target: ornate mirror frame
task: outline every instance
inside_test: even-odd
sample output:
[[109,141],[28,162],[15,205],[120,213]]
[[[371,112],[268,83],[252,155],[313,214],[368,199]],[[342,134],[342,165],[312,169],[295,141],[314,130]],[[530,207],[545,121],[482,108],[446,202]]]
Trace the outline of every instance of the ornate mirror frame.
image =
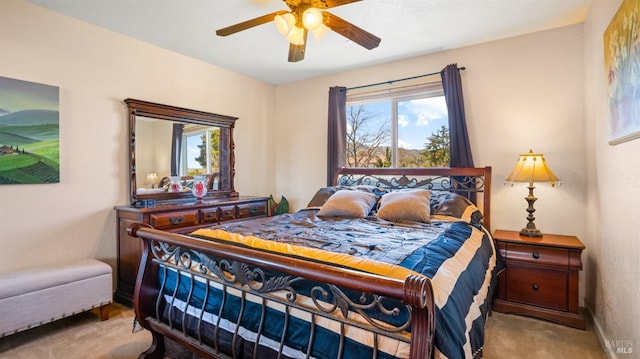
[[136,120],[138,116],[149,118],[183,123],[196,124],[208,126],[215,126],[220,128],[220,155],[218,189],[209,190],[203,199],[233,196],[239,195],[234,189],[235,163],[233,133],[236,117],[222,115],[160,104],[133,99],[124,100],[128,107],[129,119],[129,138],[130,142],[129,153],[130,200],[132,205],[137,205],[144,201],[153,200],[160,202],[164,201],[184,199],[189,200],[196,200],[191,192],[182,192],[174,193],[170,192],[137,194],[138,184],[136,178]]

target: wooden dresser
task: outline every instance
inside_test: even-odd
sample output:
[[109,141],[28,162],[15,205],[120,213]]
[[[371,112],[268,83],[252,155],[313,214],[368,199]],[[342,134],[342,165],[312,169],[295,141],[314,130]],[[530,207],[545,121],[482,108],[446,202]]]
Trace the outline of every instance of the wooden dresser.
[[134,221],[149,224],[157,229],[179,233],[189,233],[196,229],[230,221],[236,221],[259,217],[264,217],[268,215],[268,197],[260,197],[240,196],[238,197],[228,197],[198,201],[193,200],[144,208],[139,208],[129,205],[114,207],[117,213],[118,223],[117,242],[118,246],[117,261],[117,286],[114,296],[115,301],[128,305],[132,305],[135,285],[142,249],[142,241],[128,236],[127,229]]
[[497,230],[493,235],[498,249],[506,263],[506,269],[499,274],[498,295],[492,308],[497,312],[510,313],[531,316],[582,329],[586,328],[584,318],[579,309],[579,272],[582,268],[581,253],[585,247],[576,236],[546,234],[535,238],[522,236],[516,231]]

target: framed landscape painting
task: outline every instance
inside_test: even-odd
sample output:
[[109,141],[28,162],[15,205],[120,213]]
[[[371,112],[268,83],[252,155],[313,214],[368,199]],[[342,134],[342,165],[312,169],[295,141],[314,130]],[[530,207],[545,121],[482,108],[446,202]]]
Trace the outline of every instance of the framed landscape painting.
[[604,43],[605,67],[608,83],[609,133],[609,144],[614,145],[640,137],[640,80],[640,21],[640,2],[636,0],[624,0],[604,34]]
[[60,183],[59,148],[59,91],[58,87],[13,79],[0,76],[0,184],[29,184]]

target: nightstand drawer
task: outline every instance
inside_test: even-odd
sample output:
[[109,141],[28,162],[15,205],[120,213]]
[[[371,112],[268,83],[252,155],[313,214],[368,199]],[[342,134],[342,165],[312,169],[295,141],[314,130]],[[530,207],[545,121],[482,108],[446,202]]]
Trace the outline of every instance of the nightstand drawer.
[[567,287],[568,277],[566,272],[543,270],[537,270],[528,268],[510,267],[506,273],[507,300],[545,307],[565,311],[568,309],[567,300]]
[[565,248],[556,248],[522,244],[506,243],[506,249],[505,258],[508,263],[519,263],[537,266],[548,266],[566,269],[569,267],[569,250]]
[[191,211],[171,212],[152,214],[150,217],[150,224],[155,228],[160,229],[164,229],[181,227],[185,226],[194,225],[198,223],[198,210],[189,210]]

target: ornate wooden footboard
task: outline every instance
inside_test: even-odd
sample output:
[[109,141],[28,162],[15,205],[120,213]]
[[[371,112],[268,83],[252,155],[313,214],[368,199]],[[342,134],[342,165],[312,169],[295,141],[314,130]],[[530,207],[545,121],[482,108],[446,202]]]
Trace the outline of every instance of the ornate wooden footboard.
[[[159,281],[158,272],[172,270],[188,274],[192,288],[196,280],[203,280],[209,284],[216,282],[223,286],[234,288],[241,292],[242,306],[248,295],[253,295],[263,301],[275,301],[287,307],[286,312],[294,308],[309,312],[313,316],[329,317],[333,311],[345,314],[349,311],[360,313],[367,319],[368,324],[351,320],[346,315],[331,317],[345,325],[359,326],[374,332],[376,336],[388,337],[410,342],[410,358],[415,359],[431,358],[433,354],[433,336],[435,328],[433,295],[429,278],[411,275],[404,281],[391,279],[356,271],[278,255],[261,251],[202,240],[152,229],[142,224],[133,224],[129,230],[131,236],[141,238],[144,242],[144,250],[135,292],[135,313],[142,326],[151,331],[153,338],[152,346],[139,357],[144,358],[163,358],[165,336],[181,343],[193,351],[208,357],[230,357],[219,351],[219,344],[213,337],[213,343],[207,344],[203,338],[187,332],[185,325],[175,325],[162,320],[162,308],[168,301],[175,300],[175,296],[166,298],[160,294],[166,284]],[[313,288],[312,292],[322,297],[330,293],[331,303],[313,299],[315,309],[297,302],[297,292],[291,289],[290,283],[304,279],[308,279],[322,284]],[[365,314],[365,309],[375,309],[390,316],[396,316],[402,311],[408,311],[408,320],[400,325],[385,325]],[[382,297],[399,299],[405,307],[385,308],[381,301]],[[346,293],[349,289],[362,293],[359,302],[352,301]],[[287,291],[285,298],[271,294],[281,290]],[[401,335],[410,325],[411,331],[410,337]],[[266,272],[280,274],[267,278]],[[314,334],[312,330],[309,334],[312,343]]]

